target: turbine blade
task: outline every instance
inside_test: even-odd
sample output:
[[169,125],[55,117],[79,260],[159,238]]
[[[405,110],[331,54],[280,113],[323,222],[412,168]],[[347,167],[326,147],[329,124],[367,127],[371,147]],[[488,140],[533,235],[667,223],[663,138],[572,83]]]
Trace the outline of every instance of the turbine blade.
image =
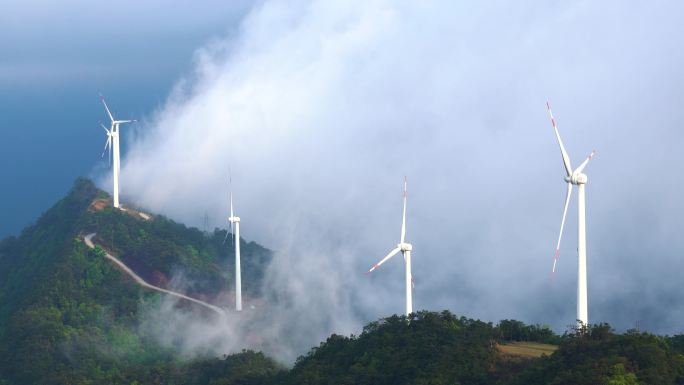
[[225,236],[223,241],[222,244],[225,244],[226,239],[228,238],[228,234],[229,234],[227,230],[226,235],[227,236]]
[[395,255],[402,249],[398,247],[394,249],[386,256],[379,262],[372,267],[371,267],[367,273],[367,274],[373,271],[379,267],[388,260]]
[[404,181],[404,186],[403,207],[402,223],[401,234],[401,243],[403,244],[405,239],[406,227],[406,216],[407,194],[407,179],[405,176]]
[[559,257],[560,251],[560,245],[562,237],[564,225],[566,218],[568,207],[572,192],[572,184],[567,182],[567,190],[563,213],[557,245],[554,257],[554,261],[552,271],[555,274],[557,261]]
[[100,92],[100,97],[103,104],[112,122],[114,122],[114,119],[105,101],[104,97]]
[[595,150],[593,150],[588,156],[580,165],[575,171],[577,173],[581,173],[588,163],[593,157],[595,153]]
[[[105,153],[107,152],[107,149],[111,147],[111,136],[108,136],[108,138],[105,144],[101,158],[103,158]],[[111,152],[111,149],[110,150]]]
[[105,125],[100,122],[100,125],[105,131],[108,135],[111,135],[111,133],[109,129],[107,129]]
[[232,242],[233,240],[233,245],[235,245],[235,239],[234,224],[233,220],[234,216],[233,204],[232,185],[232,173],[229,165],[229,179],[230,201],[230,214],[231,232],[233,233]]
[[230,220],[231,228],[231,232],[233,235],[232,240],[233,238],[233,246],[235,243],[235,238],[234,223],[232,219],[233,219],[234,215],[233,210],[233,205],[232,192],[231,190],[230,197],[230,212],[231,222]]
[[233,203],[233,199],[232,190],[230,193],[230,217],[234,217]]
[[559,134],[557,127],[556,122],[552,114],[552,113],[548,100],[546,104],[547,108],[551,121],[552,125],[554,129],[557,140],[559,144],[560,149],[564,165],[568,176],[572,176],[572,168],[570,160],[568,155],[565,149]]

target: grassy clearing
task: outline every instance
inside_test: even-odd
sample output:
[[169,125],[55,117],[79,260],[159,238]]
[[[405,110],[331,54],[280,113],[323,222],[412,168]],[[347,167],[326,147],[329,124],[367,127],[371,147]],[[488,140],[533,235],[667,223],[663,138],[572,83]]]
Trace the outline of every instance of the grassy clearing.
[[555,345],[531,342],[510,342],[505,344],[498,344],[497,348],[503,355],[526,358],[538,358],[544,355],[550,355],[559,348]]

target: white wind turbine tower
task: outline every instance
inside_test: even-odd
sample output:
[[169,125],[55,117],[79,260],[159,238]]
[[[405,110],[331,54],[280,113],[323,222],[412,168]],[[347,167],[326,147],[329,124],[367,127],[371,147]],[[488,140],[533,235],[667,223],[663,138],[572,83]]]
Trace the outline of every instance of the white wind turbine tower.
[[113,175],[113,204],[115,208],[119,208],[119,185],[120,163],[119,134],[119,128],[120,124],[135,122],[137,120],[115,120],[106,103],[104,98],[100,93],[100,97],[103,104],[111,121],[111,126],[109,130],[106,129],[108,137],[105,147],[105,151],[108,146],[110,149],[110,154],[113,148],[113,161],[112,165]]
[[[242,311],[241,282],[240,248],[240,218],[234,215],[233,207],[232,184],[232,177],[230,180],[231,189],[230,194],[230,216],[228,219],[231,225],[231,232],[233,235],[233,242],[235,246],[235,284],[236,306],[236,311]],[[227,239],[228,234],[226,234]]]
[[586,253],[585,205],[585,185],[588,179],[586,174],[582,172],[595,153],[594,151],[573,171],[570,160],[560,137],[554,117],[553,117],[549,103],[547,101],[547,107],[550,117],[560,149],[564,166],[567,174],[564,178],[567,184],[567,191],[562,220],[553,264],[552,273],[555,273],[557,261],[560,253],[560,244],[569,203],[572,191],[573,185],[578,185],[578,276],[577,299],[577,320],[580,324],[580,326],[588,324],[588,307]]
[[367,274],[373,271],[399,252],[400,250],[404,256],[405,266],[406,300],[406,316],[410,315],[413,311],[412,306],[412,294],[413,282],[411,270],[411,257],[412,245],[405,242],[406,224],[406,214],[407,192],[407,181],[405,176],[404,181],[403,212],[400,243],[385,257],[368,271]]

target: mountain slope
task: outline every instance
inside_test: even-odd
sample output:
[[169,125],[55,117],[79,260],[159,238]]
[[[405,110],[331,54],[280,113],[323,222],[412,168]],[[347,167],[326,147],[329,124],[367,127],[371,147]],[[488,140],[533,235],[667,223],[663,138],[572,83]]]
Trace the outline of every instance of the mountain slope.
[[92,239],[97,233],[92,233],[87,235],[83,238],[86,245],[90,248],[95,250],[99,254],[110,260],[116,266],[134,280],[141,287],[152,290],[178,298],[184,300],[189,301],[204,307],[213,311],[219,315],[225,315],[225,311],[219,307],[178,292],[166,289],[150,284],[138,275],[118,258],[104,251],[100,246],[96,246],[92,241]]
[[[178,358],[169,348],[163,348],[138,328],[140,304],[158,302],[160,294],[143,289],[102,255],[102,250],[91,249],[84,244],[83,235],[89,232],[104,234],[98,241],[109,246],[148,278],[161,277],[159,284],[171,286],[175,274],[184,273],[186,283],[178,289],[192,296],[199,296],[210,302],[218,298],[229,298],[233,285],[232,270],[233,254],[230,245],[222,243],[226,231],[205,234],[161,217],[146,220],[101,204],[109,198],[88,180],[78,179],[69,194],[17,237],[11,237],[0,242],[0,383],[25,384],[40,383],[61,384],[93,381],[103,383],[129,383],[124,379],[132,373],[144,373],[158,364],[168,365]],[[270,252],[259,245],[242,241],[243,267],[244,294],[249,298],[257,297],[265,265],[270,259]]]
[[[66,248],[70,247],[71,238],[78,233],[79,229],[83,222],[82,215],[91,202],[99,193],[93,184],[83,179],[78,179],[75,184],[70,194],[56,204],[42,216],[35,224],[24,229],[19,237],[10,237],[0,241],[0,305],[0,325],[4,325],[9,315],[19,307],[31,302],[32,294],[39,284],[44,281],[54,268],[55,264],[59,263]],[[3,331],[0,327],[0,337]]]

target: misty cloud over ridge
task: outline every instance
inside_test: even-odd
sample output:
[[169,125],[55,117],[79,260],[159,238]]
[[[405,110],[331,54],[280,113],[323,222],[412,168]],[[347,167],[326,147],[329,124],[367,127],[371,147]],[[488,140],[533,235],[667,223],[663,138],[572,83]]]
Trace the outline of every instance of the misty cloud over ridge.
[[560,4],[541,2],[526,5],[504,1],[486,4],[442,2],[336,1],[263,2],[249,14],[236,37],[215,41],[197,51],[195,72],[179,82],[166,104],[134,135],[126,133],[121,185],[125,200],[198,226],[207,210],[216,226],[227,226],[228,167],[232,169],[236,209],[242,220],[242,235],[277,250],[267,275],[267,289],[288,300],[276,308],[266,336],[292,335],[300,352],[332,333],[358,332],[365,321],[403,311],[403,262],[399,256],[368,277],[362,274],[399,242],[402,176],[409,176],[408,239],[413,245],[414,309],[442,310],[494,321],[507,317],[548,324],[561,331],[575,319],[576,245],[576,203],[571,204],[556,279],[548,280],[564,197],[563,167],[543,103],[550,99],[566,146],[575,165],[596,147],[597,155],[588,167],[587,204],[589,303],[589,322],[606,321],[624,330],[640,319],[642,328],[664,333],[682,332],[683,301],[677,289],[683,267],[681,179],[676,177],[682,138],[683,67],[681,5],[664,1],[626,7],[622,2]]

